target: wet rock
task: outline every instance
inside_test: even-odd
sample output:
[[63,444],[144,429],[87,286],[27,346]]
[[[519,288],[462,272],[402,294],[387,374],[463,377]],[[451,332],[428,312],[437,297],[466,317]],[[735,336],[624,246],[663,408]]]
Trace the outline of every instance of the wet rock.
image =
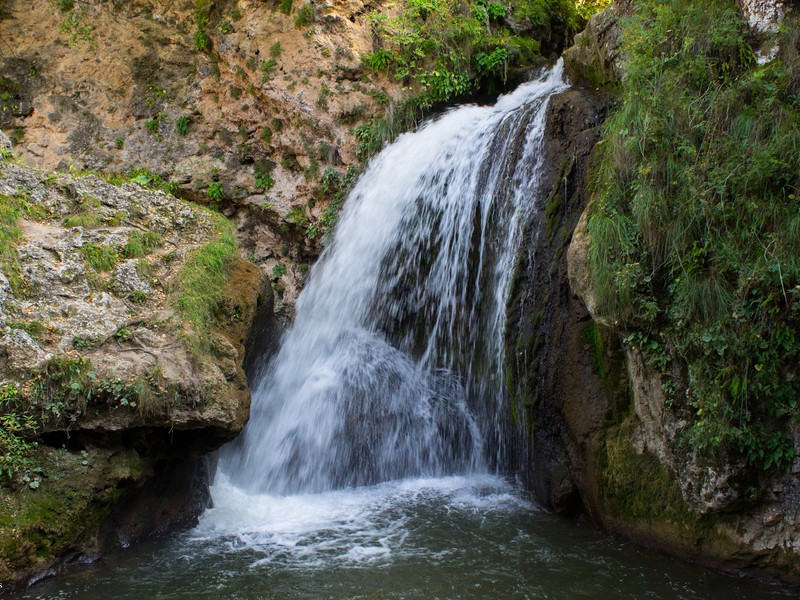
[[506,365],[512,413],[516,413],[516,457],[511,459],[523,473],[523,478],[542,503],[561,513],[574,514],[591,502],[593,469],[589,453],[591,436],[600,429],[609,405],[585,330],[591,323],[590,315],[569,289],[567,251],[573,231],[587,201],[586,183],[590,173],[591,151],[601,134],[601,126],[609,96],[587,89],[568,91],[551,98],[546,115],[545,167],[541,173],[543,204],[537,208],[538,215],[526,229],[511,290],[507,321]]

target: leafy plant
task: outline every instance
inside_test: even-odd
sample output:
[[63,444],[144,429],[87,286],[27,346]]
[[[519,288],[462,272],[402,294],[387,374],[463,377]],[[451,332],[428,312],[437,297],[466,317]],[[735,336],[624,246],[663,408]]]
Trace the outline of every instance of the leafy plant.
[[193,37],[195,45],[198,51],[205,52],[211,49],[211,40],[207,32],[207,28],[209,24],[212,5],[211,0],[194,0],[195,10],[195,20],[196,30]]
[[82,10],[77,10],[69,13],[59,27],[60,32],[67,36],[67,44],[73,48],[79,49],[85,46],[93,47],[95,39],[94,28]]
[[184,136],[188,134],[190,118],[186,115],[182,115],[176,119],[175,126],[176,130],[179,135]]
[[37,446],[36,442],[29,440],[38,431],[38,423],[32,417],[21,412],[21,400],[19,388],[14,384],[5,384],[0,387],[0,478],[12,482],[17,480],[33,466],[31,457]]
[[152,119],[145,122],[145,127],[147,132],[152,135],[157,134],[159,131],[161,122],[165,120],[168,116],[164,113],[160,113]]
[[276,278],[280,278],[287,273],[287,268],[281,263],[277,263],[272,269],[272,276]]
[[223,199],[225,194],[223,186],[221,182],[212,182],[208,184],[206,189],[206,193],[211,200],[215,201],[219,201]]

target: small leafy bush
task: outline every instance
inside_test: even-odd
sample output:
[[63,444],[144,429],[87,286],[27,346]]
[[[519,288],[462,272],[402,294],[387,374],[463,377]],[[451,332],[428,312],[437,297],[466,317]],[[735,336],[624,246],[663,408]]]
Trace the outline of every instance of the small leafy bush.
[[224,190],[223,186],[221,182],[212,182],[208,184],[206,189],[206,193],[211,200],[216,201],[221,201],[224,197]]
[[33,466],[31,457],[38,444],[30,439],[35,435],[38,429],[38,424],[33,417],[22,412],[22,405],[19,388],[13,384],[5,384],[0,387],[0,480],[14,482]]

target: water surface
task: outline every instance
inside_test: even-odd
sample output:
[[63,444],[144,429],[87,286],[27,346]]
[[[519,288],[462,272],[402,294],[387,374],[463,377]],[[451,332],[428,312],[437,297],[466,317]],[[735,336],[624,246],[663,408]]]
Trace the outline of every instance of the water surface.
[[640,550],[596,532],[591,526],[562,519],[541,510],[511,483],[491,475],[428,479],[411,479],[352,489],[292,496],[249,495],[223,479],[213,485],[216,507],[206,512],[197,527],[172,539],[148,542],[115,552],[93,565],[76,567],[67,574],[39,584],[17,597],[49,599],[189,599],[196,598],[289,599],[664,599],[742,600],[793,597],[778,587],[737,579]]

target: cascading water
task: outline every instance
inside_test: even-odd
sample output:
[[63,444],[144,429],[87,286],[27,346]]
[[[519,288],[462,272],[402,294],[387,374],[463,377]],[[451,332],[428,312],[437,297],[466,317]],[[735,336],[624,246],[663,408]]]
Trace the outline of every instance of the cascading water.
[[535,200],[546,101],[552,93],[565,89],[559,65],[540,80],[522,86],[492,107],[467,106],[450,112],[411,135],[402,136],[373,160],[347,200],[333,240],[319,261],[297,303],[297,318],[273,361],[253,390],[252,417],[241,440],[223,453],[219,468],[237,485],[248,490],[276,494],[323,491],[415,476],[436,476],[484,471],[495,459],[486,449],[500,449],[497,423],[493,421],[502,392],[501,371],[506,293],[521,230]]

